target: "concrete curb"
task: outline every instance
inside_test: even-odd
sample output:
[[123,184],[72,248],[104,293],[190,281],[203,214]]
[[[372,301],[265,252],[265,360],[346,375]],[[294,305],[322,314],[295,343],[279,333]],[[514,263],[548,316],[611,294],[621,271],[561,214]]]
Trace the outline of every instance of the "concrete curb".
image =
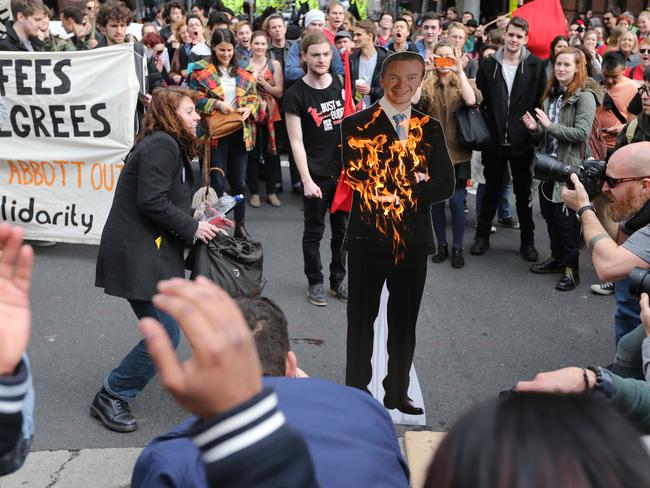
[[96,449],[45,451],[31,452],[27,458],[25,465],[17,472],[9,476],[0,478],[0,488],[129,488],[132,470],[136,460],[142,449],[138,448],[110,448],[108,449]]

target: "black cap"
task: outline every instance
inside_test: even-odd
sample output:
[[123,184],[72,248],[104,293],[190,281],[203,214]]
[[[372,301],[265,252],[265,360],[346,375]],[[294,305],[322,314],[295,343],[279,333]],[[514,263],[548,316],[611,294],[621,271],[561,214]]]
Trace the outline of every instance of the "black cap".
[[341,31],[337,32],[334,38],[334,41],[336,41],[342,38],[347,38],[351,40],[352,40],[352,36],[350,32],[346,31]]

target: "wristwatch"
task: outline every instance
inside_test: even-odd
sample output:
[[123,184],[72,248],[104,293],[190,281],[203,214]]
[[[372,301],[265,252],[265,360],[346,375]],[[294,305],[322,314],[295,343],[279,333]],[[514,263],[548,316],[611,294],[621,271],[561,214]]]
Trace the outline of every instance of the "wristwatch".
[[597,212],[592,204],[588,204],[580,208],[576,211],[576,217],[579,219],[581,217],[583,213],[589,210],[593,211],[595,213]]

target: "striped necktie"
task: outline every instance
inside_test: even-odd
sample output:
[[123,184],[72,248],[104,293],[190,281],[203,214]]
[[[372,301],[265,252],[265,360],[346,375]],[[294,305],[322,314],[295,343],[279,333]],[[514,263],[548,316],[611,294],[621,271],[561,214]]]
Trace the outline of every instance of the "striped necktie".
[[406,120],[406,115],[400,113],[393,116],[396,126],[396,132],[400,140],[407,140],[407,131],[405,127],[404,121]]

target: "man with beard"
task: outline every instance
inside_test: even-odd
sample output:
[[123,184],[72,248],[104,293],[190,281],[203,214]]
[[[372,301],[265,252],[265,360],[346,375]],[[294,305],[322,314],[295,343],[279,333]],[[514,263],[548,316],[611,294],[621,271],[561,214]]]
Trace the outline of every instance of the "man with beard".
[[[622,280],[627,277],[634,267],[650,269],[650,142],[640,142],[627,145],[616,151],[608,162],[602,192],[606,198],[598,197],[592,205],[586,192],[576,176],[572,175],[575,190],[563,189],[562,196],[565,205],[575,211],[582,224],[582,231],[585,241],[592,252],[593,265],[600,279],[606,281]],[[617,299],[616,335],[620,338],[612,371],[624,377],[643,378],[641,355],[641,345],[645,335],[641,322],[638,298],[631,297],[628,292],[629,284],[620,282],[616,284],[617,291],[625,289],[626,296],[624,301]],[[620,322],[621,314],[625,314],[625,322]],[[628,327],[624,330],[619,330],[622,324]],[[630,326],[636,327],[630,332]]]

